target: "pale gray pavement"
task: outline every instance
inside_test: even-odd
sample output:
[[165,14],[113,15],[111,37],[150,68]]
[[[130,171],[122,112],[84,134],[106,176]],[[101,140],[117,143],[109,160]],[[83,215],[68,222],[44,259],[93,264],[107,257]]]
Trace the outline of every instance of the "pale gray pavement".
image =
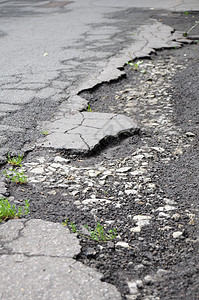
[[[160,23],[140,17],[125,26],[129,28],[128,47],[124,42],[121,33],[123,29],[121,20],[113,17],[113,13],[122,15],[125,10],[133,8],[165,9],[174,11],[199,10],[199,0],[185,1],[159,1],[107,0],[95,1],[87,0],[83,1],[78,0],[70,3],[62,1],[0,1],[0,38],[1,42],[0,53],[1,60],[0,71],[1,78],[0,119],[0,142],[1,156],[11,150],[19,150],[24,144],[26,133],[31,136],[28,145],[37,142],[31,140],[33,126],[43,130],[44,123],[48,118],[36,118],[43,108],[51,117],[45,126],[50,127],[69,115],[86,107],[87,103],[77,95],[80,90],[90,87],[104,81],[109,81],[123,74],[116,68],[121,66],[129,59],[125,56],[129,50],[137,57],[149,54],[154,49],[171,45],[180,46],[172,41],[177,38],[171,34],[171,28]],[[101,282],[99,273],[75,261],[73,257],[81,250],[77,238],[70,234],[62,225],[38,220],[12,220],[0,226],[1,256],[0,299],[79,299],[121,299],[120,295],[113,286]],[[56,103],[56,110],[52,106],[50,113],[47,108],[50,102]],[[59,132],[59,127],[53,127],[51,134],[46,139],[50,139],[55,131]],[[150,36],[153,35],[153,43],[149,45]],[[131,35],[133,28],[136,35],[136,39]],[[1,190],[6,189],[2,183]],[[178,35],[177,39],[181,39],[182,35]],[[122,130],[118,128],[116,135]],[[30,121],[33,115],[34,120]],[[54,116],[52,120],[52,110]]]
[[80,250],[80,246],[78,241],[74,234],[70,234],[68,229],[62,226],[63,225],[40,220],[12,220],[0,226],[1,248],[2,255],[0,257],[1,272],[0,273],[0,299],[22,299],[26,300],[33,299],[44,299],[87,300],[98,299],[117,300],[122,299],[114,286],[100,281],[101,275],[94,270],[85,266],[81,263],[75,261],[74,256],[78,254]]

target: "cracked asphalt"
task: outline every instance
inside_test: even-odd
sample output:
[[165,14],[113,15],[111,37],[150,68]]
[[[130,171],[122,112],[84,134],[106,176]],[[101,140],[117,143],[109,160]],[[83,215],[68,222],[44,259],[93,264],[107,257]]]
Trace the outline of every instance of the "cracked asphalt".
[[[134,36],[142,24],[152,25],[155,21],[149,18],[154,10],[137,8],[140,6],[154,8],[161,6],[155,1],[149,2],[145,1],[141,4],[124,1],[122,5],[119,1],[114,3],[101,1],[99,5],[96,1],[77,1],[72,2],[48,1],[44,2],[36,1],[21,1],[16,3],[11,1],[1,1],[1,36],[2,46],[0,52],[1,58],[1,97],[0,102],[1,140],[0,144],[1,150],[1,156],[5,156],[8,152],[19,153],[25,144],[34,144],[45,128],[36,125],[41,121],[51,120],[57,110],[79,110],[86,107],[86,103],[81,99],[77,105],[77,93],[81,90],[102,82],[116,78],[122,73],[116,68],[125,63],[130,44],[140,40],[138,36]],[[169,2],[161,7],[172,8],[176,10],[176,5],[180,9],[185,9],[187,4],[178,2],[173,4]],[[136,50],[140,51],[146,41],[142,42]],[[193,3],[193,8],[197,8],[197,3]],[[133,47],[131,55],[135,52]]]
[[[27,219],[16,219],[2,222],[0,226],[0,258],[1,262],[0,299],[143,299],[177,299],[198,300],[197,228],[198,210],[196,189],[198,172],[195,167],[197,154],[197,115],[190,113],[191,107],[186,102],[186,97],[179,101],[179,95],[183,95],[182,70],[191,76],[196,76],[195,68],[191,73],[188,62],[186,50],[177,50],[197,38],[197,30],[192,40],[185,38],[183,34],[187,24],[193,24],[199,5],[197,1],[169,1],[162,3],[158,1],[83,1],[0,1],[1,78],[0,119],[0,196],[19,206],[27,196],[30,201],[30,213]],[[93,228],[96,221],[101,221],[106,231],[116,225],[118,232],[116,240],[103,245],[70,233],[69,229],[60,223],[68,218],[78,223],[78,229],[88,233],[83,226],[88,224]],[[28,175],[28,183],[23,186],[12,183],[1,173],[9,167],[5,160],[8,153],[12,155],[25,154],[21,170]],[[134,81],[124,63],[132,59],[144,59],[143,66],[147,70]],[[147,59],[154,58],[155,53],[162,57],[158,50],[176,48],[175,58],[180,57],[175,62],[163,52],[163,58],[151,63]],[[197,106],[195,82],[187,83],[186,74],[183,80],[189,86],[193,83],[195,94],[193,104]],[[187,191],[185,176],[186,170],[191,175],[188,185],[192,192]],[[194,59],[194,49],[192,45],[188,52],[190,61]],[[170,86],[174,77],[176,86],[175,90]],[[187,98],[193,92],[187,88]],[[128,79],[135,83],[134,89]],[[185,20],[181,26],[183,12]],[[185,187],[180,188],[182,181]],[[181,126],[180,122],[188,123]]]

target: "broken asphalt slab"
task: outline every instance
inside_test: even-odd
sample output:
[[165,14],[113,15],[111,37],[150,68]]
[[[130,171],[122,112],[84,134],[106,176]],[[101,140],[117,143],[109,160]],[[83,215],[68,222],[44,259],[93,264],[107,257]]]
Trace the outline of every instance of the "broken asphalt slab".
[[65,117],[57,120],[47,125],[49,130],[47,136],[45,137],[45,141],[38,142],[37,146],[47,147],[49,148],[70,150],[74,151],[85,152],[92,151],[103,142],[108,142],[110,137],[118,137],[122,134],[132,134],[138,131],[138,127],[133,120],[128,117],[124,115],[120,115],[109,113],[87,112],[82,112],[80,113],[72,114]]
[[9,299],[44,299],[87,300],[98,299],[117,300],[121,299],[120,293],[111,285],[100,280],[102,276],[96,271],[83,265],[82,263],[76,262],[74,258],[80,251],[79,241],[74,234],[70,234],[69,230],[60,224],[39,220],[16,220],[9,221],[0,226],[0,236],[1,250],[0,262],[1,266],[0,283],[0,299],[4,300]]
[[93,72],[92,76],[93,77],[83,81],[76,89],[72,89],[70,97],[65,101],[61,104],[56,115],[58,116],[62,115],[76,111],[80,111],[86,109],[88,104],[86,100],[79,96],[80,93],[85,90],[92,89],[101,84],[105,82],[110,82],[119,79],[126,74],[122,71],[124,65],[129,61],[134,60],[141,58],[150,58],[151,54],[156,52],[156,50],[165,49],[178,48],[182,47],[183,43],[191,43],[192,41],[183,36],[183,32],[176,31],[171,27],[167,25],[161,23],[156,20],[150,20],[150,24],[140,26],[137,30],[137,32],[133,34],[134,38],[129,47],[124,49],[117,54],[112,56],[108,59],[105,66],[101,71]]

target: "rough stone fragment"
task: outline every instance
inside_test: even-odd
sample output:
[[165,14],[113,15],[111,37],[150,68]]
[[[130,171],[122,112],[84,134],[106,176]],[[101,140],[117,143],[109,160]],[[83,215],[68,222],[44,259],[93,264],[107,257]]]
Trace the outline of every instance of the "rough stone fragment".
[[159,277],[163,277],[163,276],[168,274],[169,272],[170,274],[170,271],[163,269],[158,269],[156,275]]
[[179,238],[183,233],[184,232],[176,231],[178,232],[173,232],[173,238]]
[[44,172],[44,167],[43,166],[39,166],[35,168],[30,171],[31,173],[38,174],[43,174]]
[[137,221],[144,220],[150,220],[151,218],[151,216],[141,215],[137,215],[133,217],[133,220]]
[[130,231],[135,233],[139,233],[141,231],[141,227],[139,226],[138,226],[131,228]]
[[163,212],[160,212],[159,215],[160,218],[169,218],[170,216],[170,215]]
[[123,167],[116,170],[118,173],[125,173],[131,170],[133,168],[129,167]]
[[138,292],[138,290],[136,282],[129,282],[127,283],[130,291],[131,296],[132,295],[136,295]]
[[87,205],[95,203],[100,204],[102,204],[107,203],[105,204],[111,203],[111,201],[107,199],[102,199],[93,198],[89,199],[86,199],[82,201],[82,204]]
[[149,285],[155,282],[156,281],[157,281],[156,277],[155,276],[147,275],[143,278],[145,279],[143,280],[145,284]]
[[137,215],[133,217],[133,220],[136,221],[136,225],[139,227],[146,226],[150,224],[151,216]]
[[68,159],[63,158],[60,156],[56,156],[54,159],[54,160],[56,163],[59,162],[69,163],[71,161]]
[[173,206],[169,205],[165,205],[164,207],[160,207],[156,210],[162,212],[166,211],[170,211],[178,209],[177,208]]
[[117,242],[115,246],[117,247],[121,246],[119,247],[128,248],[129,248],[129,244],[125,242],[120,241],[122,242]]
[[137,195],[138,193],[138,191],[134,189],[129,189],[131,190],[125,190],[125,194],[130,195]]
[[187,137],[195,137],[195,134],[191,132],[187,132],[185,133]]

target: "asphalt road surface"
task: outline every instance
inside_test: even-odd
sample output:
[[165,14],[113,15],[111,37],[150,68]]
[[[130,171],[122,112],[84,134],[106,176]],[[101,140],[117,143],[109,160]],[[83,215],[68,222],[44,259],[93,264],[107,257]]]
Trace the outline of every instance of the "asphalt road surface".
[[151,1],[82,1],[0,1],[0,39],[1,43],[0,52],[0,83],[1,87],[0,106],[0,154],[5,156],[8,152],[17,154],[21,151],[25,143],[35,143],[45,129],[37,126],[39,121],[50,120],[60,105],[69,98],[71,94],[74,95],[80,86],[99,75],[106,67],[107,59],[119,53],[134,40],[134,34],[139,26],[151,22],[150,18],[156,8],[161,9],[180,10],[197,9],[199,5],[197,1]]

